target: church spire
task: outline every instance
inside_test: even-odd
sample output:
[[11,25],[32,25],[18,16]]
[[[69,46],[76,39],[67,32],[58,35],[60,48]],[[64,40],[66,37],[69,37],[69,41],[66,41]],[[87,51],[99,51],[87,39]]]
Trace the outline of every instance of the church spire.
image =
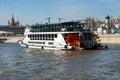
[[14,20],[14,14],[12,13],[11,23],[13,26],[15,21]]
[[15,22],[14,15],[12,12],[11,18],[8,22],[8,25],[12,27],[13,26],[19,26],[19,21]]
[[9,22],[9,26],[10,24],[11,26],[15,24],[14,16],[13,12],[10,20]]
[[14,14],[12,12],[12,18],[14,18]]

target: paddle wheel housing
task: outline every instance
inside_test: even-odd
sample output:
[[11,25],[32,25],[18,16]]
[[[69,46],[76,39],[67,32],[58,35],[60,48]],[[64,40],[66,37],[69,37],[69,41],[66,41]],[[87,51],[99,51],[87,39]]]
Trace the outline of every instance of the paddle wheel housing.
[[79,33],[68,33],[70,34],[65,34],[65,41],[67,45],[75,47],[79,47],[79,48],[83,47],[83,40],[82,36],[79,36]]
[[102,47],[100,40],[101,42],[101,40],[99,35],[97,34],[93,34],[93,40],[95,44],[95,47],[93,48],[98,49],[101,47]]

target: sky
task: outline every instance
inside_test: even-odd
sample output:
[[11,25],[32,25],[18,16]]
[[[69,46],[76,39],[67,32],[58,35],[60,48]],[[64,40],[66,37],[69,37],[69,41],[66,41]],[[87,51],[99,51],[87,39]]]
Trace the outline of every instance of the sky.
[[62,18],[61,22],[62,21],[79,20],[83,20],[88,17],[92,17],[100,19],[104,19],[105,16],[108,15],[115,17],[116,17],[120,16],[120,0],[0,0],[0,25],[7,25],[8,21],[9,20],[10,20],[12,14],[14,14],[15,21],[20,21],[20,23],[24,25],[29,24],[29,25],[37,23],[46,23],[48,20],[45,18],[51,17],[51,23],[55,23],[58,22],[58,18]]

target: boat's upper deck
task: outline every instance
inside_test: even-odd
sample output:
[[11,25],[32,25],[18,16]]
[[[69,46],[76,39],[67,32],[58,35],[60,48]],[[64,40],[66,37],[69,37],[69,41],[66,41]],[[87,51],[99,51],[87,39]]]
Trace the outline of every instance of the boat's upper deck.
[[70,31],[83,31],[87,29],[89,29],[87,28],[91,26],[90,25],[85,23],[77,22],[75,22],[71,21],[73,22],[68,22],[58,23],[46,24],[48,23],[44,24],[37,24],[30,26],[31,28],[31,32],[60,32],[65,31],[63,32]]

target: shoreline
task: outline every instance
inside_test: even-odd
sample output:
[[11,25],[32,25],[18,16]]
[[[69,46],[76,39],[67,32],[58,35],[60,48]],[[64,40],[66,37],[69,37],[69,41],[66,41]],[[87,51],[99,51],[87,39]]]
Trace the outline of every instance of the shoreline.
[[[120,35],[118,34],[109,34],[105,35],[99,35],[100,37],[100,41],[101,39],[100,43],[105,44],[120,44]],[[8,39],[3,42],[5,43],[17,43],[17,41],[23,39],[25,37],[21,36],[17,36],[7,37],[2,36],[4,37],[0,37],[1,38],[2,38],[6,39],[4,38]]]
[[120,35],[118,34],[109,34],[105,35],[98,35],[100,36],[100,40],[102,41],[99,41],[103,44],[120,44]]
[[23,39],[23,37],[22,36],[18,36],[6,37],[3,36],[1,37],[0,38],[3,39],[1,38],[8,39],[3,42],[4,43],[17,43],[17,41]]

